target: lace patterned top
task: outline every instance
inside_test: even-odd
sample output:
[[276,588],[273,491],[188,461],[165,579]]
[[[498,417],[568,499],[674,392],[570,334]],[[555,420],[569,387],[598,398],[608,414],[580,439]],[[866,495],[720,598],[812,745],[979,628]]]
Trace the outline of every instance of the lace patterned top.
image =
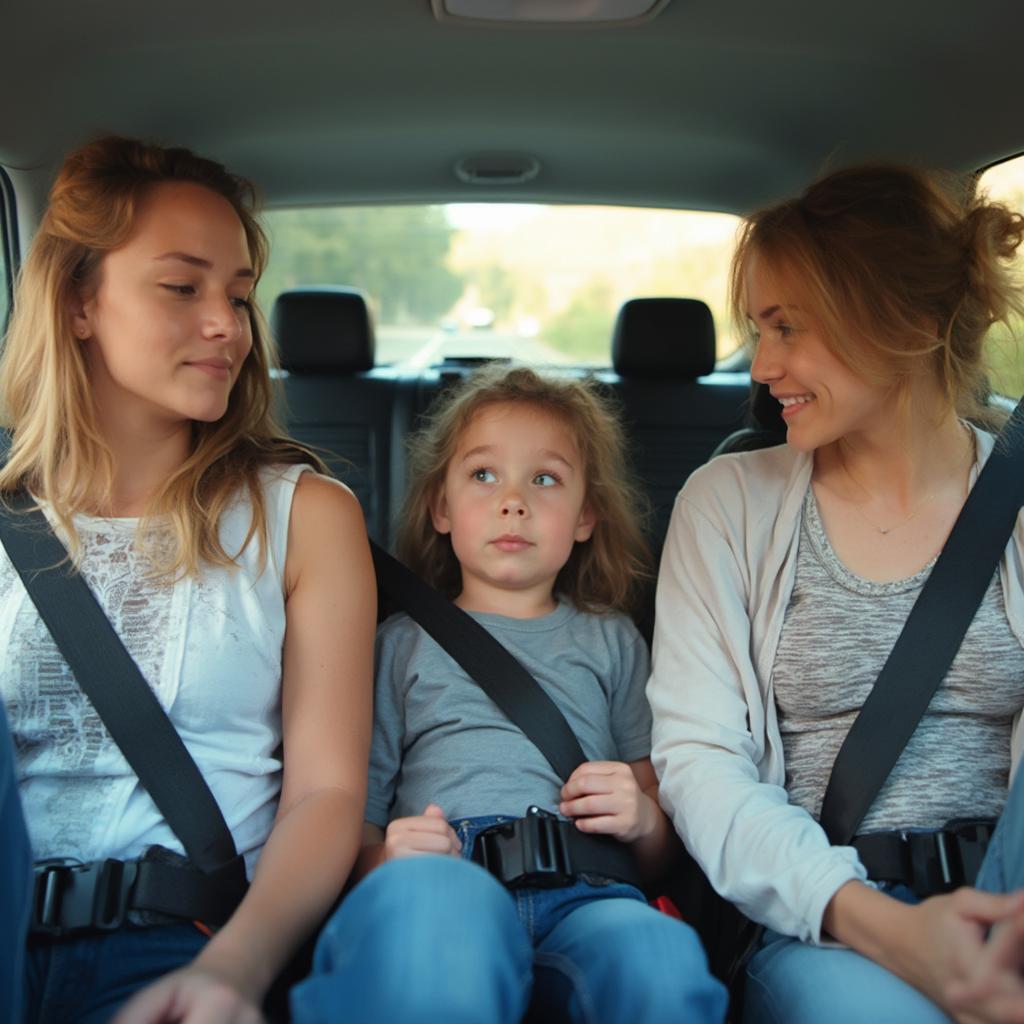
[[[168,585],[147,576],[149,557],[135,546],[137,519],[75,518],[83,546],[82,574],[200,768],[250,869],[270,831],[280,787],[280,692],[285,621],[283,577],[291,503],[297,479],[308,466],[272,468],[263,472],[269,535],[266,568],[260,573],[259,543],[253,537],[233,568],[207,568],[198,579],[189,577]],[[20,791],[35,858],[68,857],[85,862],[106,857],[133,858],[153,843],[184,852],[76,683],[0,545],[0,687],[15,744]],[[240,551],[251,521],[251,504],[241,496],[222,519],[221,540],[228,554]]]

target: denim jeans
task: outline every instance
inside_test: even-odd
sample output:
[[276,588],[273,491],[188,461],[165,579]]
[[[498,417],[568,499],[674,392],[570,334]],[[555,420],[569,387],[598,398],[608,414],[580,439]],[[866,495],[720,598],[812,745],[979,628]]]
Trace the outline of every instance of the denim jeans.
[[319,1024],[327,1021],[470,1024],[518,1024],[528,1007],[545,1019],[590,1023],[632,1024],[721,1022],[728,1002],[724,988],[709,974],[704,953],[693,929],[650,908],[639,890],[625,884],[579,881],[564,888],[507,890],[482,868],[468,860],[476,833],[499,818],[476,818],[454,823],[463,843],[463,859],[426,855],[391,861],[376,869],[355,888],[326,926],[317,945],[312,975],[292,992],[292,1013],[295,1024]]
[[30,845],[21,808],[14,767],[14,754],[3,704],[0,702],[0,909],[0,915],[6,922],[0,929],[0,1021],[16,1022],[21,1019],[25,944],[27,934],[32,872]]
[[151,982],[191,961],[208,939],[191,923],[153,927],[126,926],[108,933],[94,933],[58,941],[29,942],[26,978],[26,1021],[30,1024],[106,1024],[121,1005]]
[[[748,965],[744,1015],[745,1024],[818,1024],[824,1020],[834,1024],[950,1024],[950,1019],[931,1001],[883,967],[849,949],[813,946],[769,931]],[[1007,892],[1024,886],[1024,771],[1020,771],[1015,782],[976,881],[977,888],[995,892]]]

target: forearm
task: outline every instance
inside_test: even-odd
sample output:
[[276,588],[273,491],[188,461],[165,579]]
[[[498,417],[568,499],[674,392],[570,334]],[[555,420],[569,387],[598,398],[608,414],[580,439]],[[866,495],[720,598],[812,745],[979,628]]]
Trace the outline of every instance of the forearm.
[[310,793],[279,816],[260,858],[250,889],[234,915],[198,956],[195,964],[227,979],[258,1004],[280,970],[310,933],[319,925],[339,895],[355,859],[359,847],[362,809],[359,795],[336,787]]
[[915,951],[916,943],[912,936],[912,907],[858,881],[851,881],[842,886],[827,905],[822,922],[822,931],[918,987],[925,987],[925,980],[919,971]]
[[385,858],[385,849],[383,841],[376,841],[371,843],[365,843],[359,850],[352,873],[353,881],[358,882],[372,871],[383,863]]
[[634,841],[632,845],[641,874],[647,882],[655,882],[665,877],[680,854],[683,847],[670,821],[661,808],[658,801],[658,787],[655,785],[643,791],[643,797],[651,802],[649,809],[651,830]]

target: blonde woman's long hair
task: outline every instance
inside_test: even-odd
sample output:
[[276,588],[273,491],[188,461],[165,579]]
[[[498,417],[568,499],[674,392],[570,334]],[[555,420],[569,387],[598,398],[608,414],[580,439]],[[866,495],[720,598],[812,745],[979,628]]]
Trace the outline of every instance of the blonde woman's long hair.
[[645,502],[626,469],[624,433],[609,400],[592,381],[541,375],[526,367],[510,368],[495,364],[479,370],[454,389],[441,394],[428,415],[426,426],[410,438],[410,485],[405,498],[397,535],[398,556],[425,580],[454,600],[461,589],[461,572],[449,535],[436,532],[430,511],[443,486],[448,466],[463,434],[475,416],[490,406],[508,404],[535,409],[564,422],[582,458],[586,483],[585,500],[597,520],[590,540],[575,543],[569,559],[556,578],[554,592],[584,610],[636,612],[644,580],[650,577],[650,554],[644,530],[648,513]]
[[[82,549],[72,516],[108,508],[113,494],[114,459],[100,431],[82,348],[73,331],[73,302],[94,286],[103,255],[124,243],[132,232],[138,207],[152,185],[172,181],[197,183],[228,199],[242,224],[257,281],[267,262],[268,242],[255,216],[256,198],[253,186],[216,163],[180,148],[166,148],[112,135],[85,145],[65,159],[50,193],[49,204],[18,279],[12,315],[0,364],[0,407],[12,440],[9,457],[0,470],[0,500],[23,488],[48,503],[68,538],[72,560],[78,562]],[[253,516],[244,547],[256,536],[264,559],[268,527],[259,471],[270,464],[308,463],[323,472],[321,460],[285,435],[274,419],[271,369],[276,359],[262,315],[254,305],[251,315],[253,344],[230,395],[226,414],[216,422],[193,422],[190,455],[149,500],[139,528],[143,538],[158,517],[169,526],[173,544],[154,546],[154,573],[172,578],[198,574],[202,564],[231,566],[240,552],[225,551],[218,534],[222,516],[243,489],[250,498]]]
[[743,223],[731,270],[731,305],[735,324],[749,326],[745,282],[755,257],[792,293],[795,303],[821,326],[823,339],[845,365],[867,381],[892,388],[900,400],[906,398],[910,381],[924,364],[931,367],[948,407],[965,417],[996,427],[1001,416],[986,406],[988,379],[984,341],[990,326],[1003,322],[1012,333],[1014,320],[1024,315],[1024,300],[1011,263],[1024,235],[1024,216],[978,194],[973,180],[944,177],[911,167],[877,164],[835,171],[812,184],[801,196],[750,215]]

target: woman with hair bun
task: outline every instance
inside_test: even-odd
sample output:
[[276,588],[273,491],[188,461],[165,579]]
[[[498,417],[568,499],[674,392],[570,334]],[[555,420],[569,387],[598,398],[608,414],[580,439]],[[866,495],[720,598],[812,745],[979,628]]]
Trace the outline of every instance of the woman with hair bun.
[[650,697],[654,714],[653,753],[663,806],[717,890],[767,930],[747,966],[745,1019],[754,1023],[1024,1021],[1024,893],[1024,815],[1024,788],[1007,789],[1020,750],[1024,681],[1024,523],[1021,518],[951,669],[862,824],[861,833],[941,832],[954,819],[1004,816],[976,885],[945,894],[898,884],[875,884],[853,846],[832,846],[818,820],[833,761],[884,663],[993,445],[998,418],[986,403],[984,340],[989,327],[1023,312],[1010,264],[1024,233],[1022,216],[914,169],[873,165],[830,174],[794,199],[748,217],[733,261],[732,296],[737,322],[749,324],[755,350],[751,374],[780,402],[787,432],[785,446],[719,457],[692,475],[678,497],[660,569]]
[[181,881],[191,870],[179,841],[73,677],[4,550],[0,549],[0,687],[14,742],[18,785],[36,867],[36,923],[28,943],[25,989],[26,1020],[64,1023],[117,1021],[257,1021],[268,986],[335,901],[359,849],[371,720],[374,579],[361,512],[350,491],[321,474],[317,457],[282,434],[271,416],[273,350],[252,294],[268,256],[249,184],[186,150],[109,137],[84,146],[66,158],[21,274],[0,369],[0,393],[12,446],[0,473],[0,500],[10,507],[24,491],[44,513],[179,735],[217,803],[252,885],[214,936],[170,898],[161,913],[135,907],[136,889],[109,894],[127,901],[126,921],[113,931],[65,916],[59,890],[70,878],[63,865],[130,865],[104,877],[129,878],[155,860]]

